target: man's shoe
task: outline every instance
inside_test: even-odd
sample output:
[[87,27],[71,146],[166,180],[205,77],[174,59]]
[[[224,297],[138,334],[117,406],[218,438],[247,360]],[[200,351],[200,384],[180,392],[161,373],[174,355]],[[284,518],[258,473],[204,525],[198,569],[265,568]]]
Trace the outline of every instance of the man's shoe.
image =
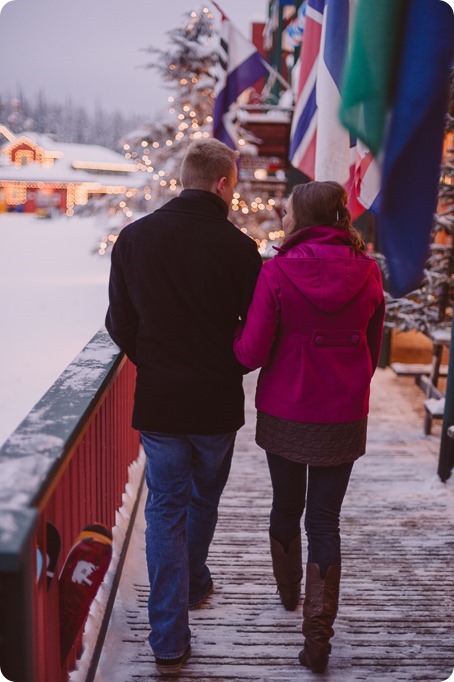
[[204,595],[195,601],[189,601],[188,605],[188,609],[191,610],[195,610],[201,607],[209,596],[213,593],[214,589],[214,585],[212,580],[210,580],[210,583],[207,590]]
[[158,672],[162,674],[170,675],[177,674],[180,670],[183,664],[187,661],[190,656],[191,652],[191,647],[189,644],[186,650],[183,655],[177,658],[164,659],[155,656],[155,661]]

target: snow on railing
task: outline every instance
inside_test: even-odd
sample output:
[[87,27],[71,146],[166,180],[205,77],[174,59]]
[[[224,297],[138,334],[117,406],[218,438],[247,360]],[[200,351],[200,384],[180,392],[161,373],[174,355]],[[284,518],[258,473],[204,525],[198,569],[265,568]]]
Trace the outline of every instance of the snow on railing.
[[[135,374],[134,368],[103,330],[97,333],[38,403],[0,450],[0,649],[0,669],[7,678],[19,682],[63,682],[74,666],[81,647],[81,631],[67,659],[60,661],[60,639],[58,574],[75,539],[87,524],[98,522],[110,528],[118,526],[118,511],[125,502],[124,494],[133,463],[137,462],[132,479],[137,480],[137,465],[143,474],[143,460],[138,460],[139,436],[130,426]],[[48,586],[45,567],[39,572],[39,558],[47,555],[47,522],[56,527],[62,543],[54,578]],[[121,544],[127,542],[128,533],[123,529],[114,534],[114,553],[107,583],[114,587],[112,568],[120,566]],[[135,513],[134,504],[129,499],[128,518],[131,523]],[[104,594],[103,599],[105,608],[108,600]]]

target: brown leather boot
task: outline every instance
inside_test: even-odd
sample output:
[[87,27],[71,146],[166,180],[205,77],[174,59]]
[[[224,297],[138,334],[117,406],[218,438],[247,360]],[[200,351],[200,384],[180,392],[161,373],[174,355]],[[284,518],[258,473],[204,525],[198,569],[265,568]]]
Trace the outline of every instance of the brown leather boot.
[[304,647],[299,654],[300,664],[310,669],[315,673],[323,673],[326,668],[331,650],[330,640],[334,634],[333,624],[337,615],[341,572],[341,565],[331,565],[328,569],[325,579],[321,579],[319,565],[314,563],[308,563],[306,575],[306,589],[303,607],[303,623],[302,630],[305,637]]
[[270,545],[273,569],[274,576],[276,580],[278,592],[282,603],[286,610],[291,611],[295,610],[298,605],[300,595],[302,575],[303,574],[302,565],[301,532],[291,542],[286,553],[284,547],[275,539],[270,534]]

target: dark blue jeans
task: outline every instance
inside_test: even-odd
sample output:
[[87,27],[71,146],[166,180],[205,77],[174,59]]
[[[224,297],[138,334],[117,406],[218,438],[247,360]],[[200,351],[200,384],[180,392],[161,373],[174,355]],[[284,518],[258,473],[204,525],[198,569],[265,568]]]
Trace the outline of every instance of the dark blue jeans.
[[273,502],[270,517],[270,535],[285,547],[300,533],[300,522],[305,509],[305,527],[308,543],[308,562],[316,563],[320,566],[321,576],[325,576],[329,565],[341,565],[341,545],[339,523],[341,508],[348,485],[353,463],[343,464],[338,466],[320,467],[301,464],[267,452],[267,456],[273,490]]
[[188,603],[203,598],[212,579],[206,561],[210,544],[214,534],[218,515],[218,504],[229,474],[236,433],[213,435],[175,435],[141,432],[142,442],[146,456],[146,477],[148,493],[145,509],[146,526],[146,553],[150,585],[148,608],[151,631],[149,641],[155,656],[168,659],[177,658],[185,652],[191,637],[188,618]]

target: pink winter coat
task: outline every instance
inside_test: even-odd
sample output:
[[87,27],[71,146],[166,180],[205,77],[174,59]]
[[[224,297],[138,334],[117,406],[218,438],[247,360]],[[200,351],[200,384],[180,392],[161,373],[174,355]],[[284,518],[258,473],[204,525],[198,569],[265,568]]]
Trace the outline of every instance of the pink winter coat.
[[344,230],[329,226],[312,226],[299,231],[261,270],[245,325],[238,328],[234,346],[237,359],[250,370],[261,366],[256,395],[257,410],[273,416],[302,422],[335,423],[355,421],[364,418],[368,412],[371,379],[377,365],[382,336],[384,313],[384,297],[380,270],[374,260],[352,248]]

